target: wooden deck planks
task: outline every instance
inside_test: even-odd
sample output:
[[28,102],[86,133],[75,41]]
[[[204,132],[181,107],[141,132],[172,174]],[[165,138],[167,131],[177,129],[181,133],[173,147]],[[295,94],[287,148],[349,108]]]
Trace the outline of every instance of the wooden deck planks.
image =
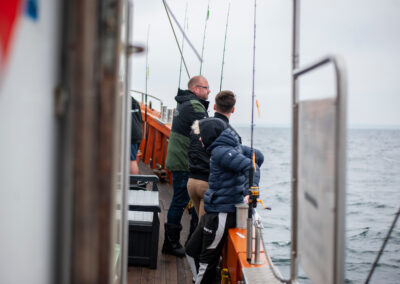
[[141,279],[141,275],[142,269],[141,267],[130,266],[132,267],[128,267],[128,274],[127,272],[128,278],[128,284],[133,284],[140,283]]
[[[162,183],[158,185],[159,191],[159,195],[161,211],[160,216],[160,226],[157,269],[150,269],[146,267],[134,266],[128,267],[128,284],[144,283],[157,283],[168,284],[166,283],[192,284],[192,277],[193,277],[188,264],[186,258],[178,258],[174,256],[163,254],[161,252],[164,239],[164,224],[167,218],[167,213],[172,196],[172,186],[166,183]],[[186,209],[182,218],[182,224],[183,228],[181,234],[181,242],[182,246],[186,240],[189,230],[190,215],[188,213]],[[152,171],[147,166],[140,162],[139,167],[142,174],[152,174]]]

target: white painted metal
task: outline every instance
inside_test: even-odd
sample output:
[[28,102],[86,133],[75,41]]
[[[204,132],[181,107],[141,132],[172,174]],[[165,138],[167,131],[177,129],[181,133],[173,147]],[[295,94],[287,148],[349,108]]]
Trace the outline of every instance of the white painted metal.
[[54,272],[53,245],[55,241],[54,222],[55,211],[56,137],[56,118],[54,114],[54,91],[58,82],[60,55],[60,1],[42,0],[40,4],[39,16],[37,21],[28,18],[21,10],[13,36],[7,65],[4,71],[0,87],[0,224],[1,228],[0,249],[0,283],[36,283],[41,284],[52,283],[52,277]]
[[335,100],[331,99],[313,101],[304,101],[299,104],[298,182],[298,256],[299,262],[309,277],[316,283],[333,283],[334,253],[334,247],[335,189],[334,185],[335,171]]
[[[296,116],[298,131],[298,143],[295,153],[298,159],[296,167],[298,171],[298,187],[296,187],[295,214],[298,221],[297,233],[293,235],[297,243],[296,260],[300,262],[313,283],[343,283],[345,278],[344,273],[345,235],[345,203],[346,181],[346,133],[347,93],[346,74],[343,60],[338,56],[328,56],[311,64],[293,71],[293,77],[296,82],[300,76],[327,64],[333,64],[336,86],[335,98],[331,99],[296,102],[300,111]],[[323,237],[323,242],[315,240]]]

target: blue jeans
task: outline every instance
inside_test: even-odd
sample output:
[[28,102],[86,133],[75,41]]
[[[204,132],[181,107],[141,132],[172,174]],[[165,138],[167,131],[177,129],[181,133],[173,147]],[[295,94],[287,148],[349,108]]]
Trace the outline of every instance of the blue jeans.
[[[188,203],[190,199],[188,194],[187,187],[188,177],[189,173],[185,171],[172,171],[173,187],[173,196],[169,208],[167,216],[167,223],[171,224],[181,225],[181,220],[184,210]],[[193,206],[190,212],[192,216],[192,221],[195,225],[199,221],[196,213]]]
[[135,161],[137,159],[137,155],[140,145],[140,143],[136,144],[131,144],[131,148],[130,159],[131,161]]

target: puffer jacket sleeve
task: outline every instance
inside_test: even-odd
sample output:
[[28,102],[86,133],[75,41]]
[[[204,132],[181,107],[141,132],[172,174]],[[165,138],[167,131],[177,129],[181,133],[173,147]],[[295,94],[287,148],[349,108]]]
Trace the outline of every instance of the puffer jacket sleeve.
[[[253,150],[255,153],[255,162],[260,168],[264,161],[264,156],[261,151],[257,150],[258,149],[253,149]],[[243,155],[244,155],[249,158],[252,159],[251,154],[251,148],[247,146],[243,145],[240,147],[242,147]]]
[[221,167],[228,170],[236,172],[244,172],[250,167],[252,163],[250,159],[242,154],[232,147],[218,147],[213,150],[212,155],[215,162]]
[[[256,150],[258,149],[253,149],[255,155],[256,169],[253,173],[253,186],[259,187],[260,175],[260,168],[264,161],[264,157],[260,150]],[[246,178],[244,193],[244,197],[250,193],[249,190],[249,169],[245,172]],[[247,146],[243,145],[242,144],[242,148],[243,154],[247,157],[251,158],[251,148]]]
[[[259,187],[260,175],[260,169],[258,165],[256,165],[256,169],[253,173],[253,186]],[[249,189],[249,168],[245,173],[246,178],[245,183],[244,193],[243,195],[245,196],[249,194],[250,194]]]

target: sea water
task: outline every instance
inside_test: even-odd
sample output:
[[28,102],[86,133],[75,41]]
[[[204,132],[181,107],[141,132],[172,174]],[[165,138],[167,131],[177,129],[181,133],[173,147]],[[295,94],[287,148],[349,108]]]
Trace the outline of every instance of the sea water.
[[[345,259],[346,283],[364,283],[380,248],[400,206],[400,129],[349,129],[347,135],[347,176],[346,199],[346,255]],[[291,168],[291,130],[287,128],[270,128],[256,127],[254,133],[254,147],[262,151],[265,157],[265,161],[261,169],[260,195],[266,206],[272,207],[271,211],[263,210],[258,205],[258,212],[262,216],[264,228],[263,233],[267,248],[274,263],[286,279],[290,276],[291,215],[291,186],[290,182]],[[394,229],[371,279],[370,283],[400,283],[400,220]],[[243,144],[250,146],[250,127],[234,127],[242,137]],[[299,283],[309,283],[300,268]]]

